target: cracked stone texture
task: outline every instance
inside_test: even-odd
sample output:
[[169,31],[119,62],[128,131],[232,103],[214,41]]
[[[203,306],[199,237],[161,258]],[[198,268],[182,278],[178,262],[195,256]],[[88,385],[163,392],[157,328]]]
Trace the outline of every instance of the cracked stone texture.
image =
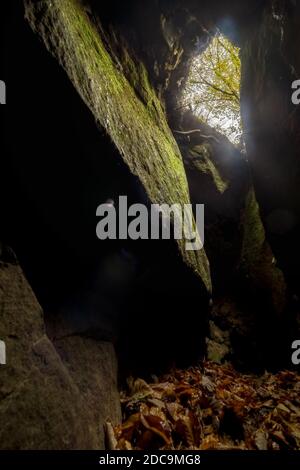
[[16,263],[0,261],[0,339],[6,343],[7,357],[7,365],[0,365],[0,449],[104,449],[104,439],[103,424],[107,418],[116,423],[120,420],[119,398],[117,388],[117,367],[113,345],[78,336],[60,339],[55,346],[46,335],[42,310],[20,268]]

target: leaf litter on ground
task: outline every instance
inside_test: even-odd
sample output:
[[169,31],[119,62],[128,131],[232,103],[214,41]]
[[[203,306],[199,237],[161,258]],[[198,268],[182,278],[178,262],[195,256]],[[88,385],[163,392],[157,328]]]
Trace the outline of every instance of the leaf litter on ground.
[[231,364],[220,365],[207,361],[196,367],[192,367],[186,370],[175,369],[161,377],[155,377],[152,383],[147,383],[142,379],[128,379],[128,390],[121,393],[123,423],[113,429],[109,427],[109,440],[115,449],[126,450],[149,450],[153,449],[170,450],[300,450],[300,375],[291,371],[282,371],[275,374],[267,372],[261,376],[243,374],[235,370]]

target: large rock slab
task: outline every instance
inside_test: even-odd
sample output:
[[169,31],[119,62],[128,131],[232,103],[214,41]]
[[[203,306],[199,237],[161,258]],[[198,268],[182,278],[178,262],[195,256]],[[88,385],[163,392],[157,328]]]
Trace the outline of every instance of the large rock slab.
[[299,133],[300,117],[299,108],[292,103],[292,83],[299,78],[300,70],[297,44],[299,43],[299,3],[270,0],[266,5],[260,19],[252,29],[241,50],[242,68],[241,97],[241,106],[246,136],[247,152],[253,176],[254,186],[268,240],[293,293],[299,294],[299,286],[298,275],[300,263],[298,244],[300,227],[299,166]]
[[[106,130],[133,174],[138,176],[152,202],[159,204],[186,204],[190,203],[187,181],[180,152],[167,123],[163,107],[148,79],[147,72],[143,64],[135,62],[127,51],[123,51],[123,65],[113,53],[111,41],[104,34],[100,25],[95,25],[82,3],[76,0],[31,1],[25,0],[26,17],[33,30],[41,36],[47,48],[58,60],[65,70],[78,92],[93,114],[97,122]],[[201,279],[206,289],[211,291],[211,283],[209,265],[204,250],[190,251],[185,250],[185,240],[178,240],[178,246],[183,259]]]
[[9,262],[0,260],[0,339],[6,343],[7,363],[0,366],[0,449],[104,449],[104,436],[103,425],[107,418],[117,423],[120,419],[120,408],[117,387],[117,366],[113,346],[109,343],[93,341],[79,336],[59,341],[56,348],[46,335],[42,310],[20,268],[11,258]]

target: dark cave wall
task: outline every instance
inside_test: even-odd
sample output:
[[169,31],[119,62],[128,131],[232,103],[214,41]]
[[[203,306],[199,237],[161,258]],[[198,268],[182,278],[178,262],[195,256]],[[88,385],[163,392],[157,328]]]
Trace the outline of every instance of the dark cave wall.
[[291,1],[270,1],[264,11],[261,22],[256,25],[242,49],[242,57],[243,73],[241,95],[242,112],[246,136],[248,156],[252,172],[255,189],[268,238],[280,266],[283,270],[292,290],[299,292],[298,272],[300,258],[298,246],[299,234],[300,197],[299,186],[299,131],[300,119],[299,108],[292,103],[292,82],[299,77],[299,55],[297,51],[299,32],[299,4]]
[[38,302],[21,269],[11,251],[2,249],[0,255],[0,339],[6,342],[7,364],[0,367],[0,449],[17,450],[26,449],[39,450],[76,449],[97,450],[105,448],[104,423],[109,419],[116,424],[121,421],[121,414],[117,382],[117,361],[113,345],[108,342],[98,341],[76,334],[52,342],[46,334],[42,309]]
[[[196,129],[201,132],[186,135],[177,134],[178,143],[182,153],[190,189],[191,201],[196,204],[205,203],[205,246],[211,268],[213,288],[213,304],[210,316],[210,327],[207,352],[209,358],[222,362],[226,357],[242,368],[247,367],[261,369],[265,367],[282,363],[282,357],[288,355],[289,347],[286,343],[285,332],[282,328],[286,303],[286,284],[283,274],[274,261],[274,256],[267,239],[253,187],[250,168],[245,157],[228,139],[209,126],[203,123],[190,112],[186,112],[181,119],[182,130]],[[275,355],[270,343],[275,337],[279,345]]]
[[[0,369],[0,401],[1,429],[1,449],[101,449],[105,446],[103,425],[109,417],[114,423],[120,422],[120,405],[117,387],[118,369],[113,342],[123,334],[116,347],[122,359],[122,371],[141,371],[169,365],[176,358],[181,365],[188,364],[204,351],[203,334],[205,330],[208,295],[199,278],[183,262],[174,243],[106,243],[100,246],[95,236],[96,219],[95,212],[97,204],[126,193],[130,202],[150,202],[138,178],[131,173],[108,135],[101,130],[62,70],[24,22],[24,7],[20,3],[8,6],[9,14],[5,19],[5,76],[9,89],[9,106],[5,107],[4,132],[5,154],[2,161],[3,179],[1,186],[1,240],[13,247],[21,263],[21,269],[10,249],[0,243],[0,338],[6,342],[8,363]],[[174,309],[186,314],[188,299],[199,307],[192,312],[194,329],[191,335],[189,323],[174,322]],[[137,88],[138,99],[146,102],[153,90],[137,71],[132,82]],[[37,296],[37,300],[23,274],[22,268]],[[28,71],[20,82],[20,69]]]
[[[290,85],[298,65],[296,51],[288,45],[297,39],[297,10],[293,2],[256,1],[252,2],[174,2],[165,1],[143,2],[130,1],[117,8],[116,2],[102,3],[84,1],[83,9],[85,17],[98,27],[99,34],[117,72],[126,78],[136,97],[156,124],[168,134],[169,129],[164,117],[164,104],[171,129],[194,124],[192,119],[184,121],[177,106],[191,59],[205,47],[210,34],[218,28],[242,48],[243,75],[242,86],[242,109],[246,131],[250,168],[242,159],[234,167],[222,146],[210,146],[210,165],[221,161],[220,179],[230,183],[230,188],[222,194],[215,176],[207,177],[207,168],[185,168],[192,202],[205,202],[207,207],[207,248],[213,271],[214,294],[231,286],[240,275],[254,280],[257,272],[256,288],[261,282],[272,298],[274,288],[271,272],[277,272],[272,263],[273,256],[268,247],[269,243],[281,268],[292,283],[298,262],[294,249],[298,234],[297,224],[284,234],[278,232],[278,217],[284,218],[286,225],[293,224],[298,216],[297,173],[295,167],[297,160],[297,111],[290,103]],[[30,148],[25,110],[19,119],[28,157],[22,160],[21,141],[13,142],[14,114],[9,115],[7,132],[11,159],[5,162],[8,179],[2,194],[9,194],[9,204],[4,204],[6,225],[4,240],[14,246],[47,312],[57,317],[49,323],[49,333],[59,336],[58,318],[64,317],[64,331],[80,329],[92,331],[105,338],[115,339],[120,329],[120,312],[125,305],[125,312],[136,310],[130,328],[137,332],[140,303],[143,296],[154,297],[161,294],[154,262],[164,260],[164,279],[168,279],[167,289],[173,290],[182,274],[192,298],[197,299],[197,280],[186,272],[179,258],[174,259],[175,247],[152,243],[147,256],[142,244],[132,245],[113,243],[100,246],[95,238],[90,238],[95,226],[94,208],[101,202],[122,193],[129,194],[132,202],[150,202],[159,192],[131,156],[127,156],[131,171],[120,159],[119,150],[127,143],[119,137],[116,122],[108,131],[112,140],[94,124],[94,118],[71,87],[64,73],[28,29],[20,15],[17,21],[35,58],[26,85],[33,95],[37,88],[34,121],[37,129],[34,146]],[[93,109],[93,89],[77,69],[68,63],[69,43],[64,54],[62,43],[43,29],[42,15],[35,26],[41,33],[52,52],[57,53],[79,91],[99,119],[106,109]],[[251,218],[250,190],[252,177],[267,236],[266,243],[257,243],[262,249],[249,249],[256,239],[249,240],[254,232],[260,233],[259,216]],[[44,123],[39,118],[38,102],[43,102],[44,88],[43,82],[48,75],[54,77],[46,104],[52,117]],[[107,276],[109,259],[122,274],[124,282],[120,284],[115,274]],[[20,224],[12,215],[17,211],[18,199],[25,201],[26,209],[22,212]],[[284,286],[281,282],[281,299],[270,309],[276,313],[283,310]],[[207,295],[201,287],[199,311],[207,312]],[[173,302],[186,308],[183,294]],[[48,139],[50,143],[40,159],[40,149]],[[151,315],[156,305],[148,303],[147,315]],[[182,155],[186,152],[185,143],[178,142]],[[34,25],[34,14],[32,9],[27,15]],[[249,216],[251,229],[244,231]],[[171,310],[166,301],[161,310]],[[165,329],[171,320],[171,315],[166,317]],[[14,103],[23,98],[20,90]],[[138,300],[132,292],[139,288]],[[124,121],[128,110],[123,107]],[[29,97],[24,106],[31,106]],[[167,196],[171,194],[168,183]],[[16,40],[14,51],[19,47]],[[62,89],[61,96],[55,94]]]
[[[295,321],[299,315],[299,283],[298,278],[299,260],[298,240],[299,236],[299,108],[291,103],[292,82],[299,78],[299,55],[297,48],[299,33],[299,5],[293,1],[264,1],[260,2],[222,2],[222,6],[210,2],[210,8],[204,3],[198,4],[191,2],[186,8],[201,24],[203,33],[194,33],[191,44],[205,45],[206,28],[212,31],[217,27],[241,48],[242,73],[241,94],[241,107],[246,141],[249,172],[249,186],[253,186],[255,193],[249,192],[240,206],[242,211],[233,226],[237,235],[237,227],[243,227],[243,245],[237,277],[231,279],[240,292],[238,306],[218,309],[231,318],[230,310],[246,324],[250,317],[252,334],[246,334],[244,344],[248,344],[247,335],[254,340],[253,345],[245,348],[254,353],[248,359],[258,362],[264,361],[268,355],[268,338],[272,338],[279,346],[276,354],[271,353],[268,360],[275,364],[289,359],[290,345],[298,331]],[[191,58],[198,52],[194,47],[183,47],[182,59],[173,75],[176,79],[175,85],[171,78],[165,94],[171,127],[175,129],[181,126],[186,130],[193,128],[193,120],[180,119],[176,106],[184,81],[177,78],[186,76]],[[222,229],[219,244],[212,242],[213,248],[208,251],[212,269],[214,293],[222,278],[222,268],[217,275],[216,265],[218,249],[224,242],[225,228]],[[198,177],[187,170],[191,190],[201,199],[201,188],[207,187],[207,178],[201,171]],[[241,297],[251,300],[246,307],[249,313],[245,315],[245,305],[241,304]],[[207,203],[208,214],[215,211],[211,198]],[[229,266],[223,271],[229,274],[228,268],[235,258],[229,255]],[[216,187],[210,184],[207,194],[215,191]],[[221,207],[227,198],[219,196]],[[232,247],[238,251],[238,243],[233,242]],[[213,313],[214,318],[219,317],[216,307]],[[199,189],[195,191],[195,181],[199,183]],[[217,156],[218,152],[212,155],[212,163]],[[232,323],[238,331],[235,317]],[[226,157],[220,151],[221,159]],[[242,350],[237,356],[244,356]],[[228,251],[224,250],[225,259]]]
[[[29,281],[44,310],[47,330],[50,339],[55,340],[70,334],[87,334],[97,339],[118,342],[121,357],[132,367],[145,368],[163,364],[162,356],[168,364],[175,357],[184,363],[203,352],[204,332],[207,326],[207,309],[209,297],[198,276],[184,264],[173,241],[116,242],[108,241],[102,244],[95,237],[96,217],[96,206],[110,198],[116,199],[121,194],[128,194],[129,204],[139,202],[149,204],[150,200],[138,177],[134,175],[124,163],[112,139],[99,125],[69,81],[65,73],[24,20],[24,6],[19,2],[18,7],[10,5],[5,38],[6,46],[5,65],[11,96],[5,118],[5,144],[7,153],[3,161],[3,168],[7,176],[1,188],[1,239],[14,249]],[[145,66],[137,63],[133,53],[133,61],[124,41],[110,30],[111,42],[105,43],[119,74],[126,74],[136,94],[133,99],[145,107],[154,123],[168,128],[159,102],[149,82]],[[174,323],[173,310],[186,311],[188,297],[199,307],[190,315],[194,326],[192,342],[189,324]],[[140,333],[141,315],[152,319],[145,336]],[[28,69],[24,82],[20,83],[18,73],[19,68]],[[167,187],[182,189],[176,176],[172,186],[167,180]],[[136,355],[137,343],[144,350],[143,355]],[[161,141],[154,148],[166,153]],[[185,189],[177,199],[189,198]],[[135,141],[133,147],[140,152],[140,141]],[[11,61],[16,54],[20,54],[20,62]],[[179,152],[170,134],[171,147]],[[11,38],[10,31],[14,28],[18,33]],[[180,177],[187,187],[183,170]],[[178,343],[182,344],[183,352],[178,350]],[[103,22],[109,30],[105,14]],[[155,351],[152,343],[156,335]],[[22,200],[22,211],[18,210]]]
[[[210,356],[221,362],[219,337],[225,335],[225,357],[235,359],[239,366],[279,366],[283,348],[289,354],[289,329],[297,312],[299,253],[298,245],[300,201],[299,190],[299,112],[291,102],[291,82],[299,77],[299,55],[296,48],[299,36],[299,8],[294,1],[169,1],[83,2],[82,28],[73,37],[65,22],[69,12],[60,15],[60,4],[76,5],[73,0],[53,1],[55,8],[47,12],[47,2],[26,1],[27,17],[68,73],[76,88],[23,20],[24,10],[21,1],[6,25],[6,79],[10,87],[5,129],[7,156],[2,164],[6,177],[1,186],[1,239],[13,247],[45,312],[44,316],[11,252],[3,247],[0,263],[2,318],[0,339],[6,339],[15,364],[0,381],[0,412],[6,420],[8,408],[18,406],[16,420],[8,421],[3,433],[11,432],[12,440],[0,440],[9,448],[51,447],[92,448],[104,446],[104,435],[97,424],[105,422],[107,409],[119,421],[116,357],[111,342],[116,342],[121,362],[121,372],[144,372],[164,368],[175,360],[180,365],[189,365],[205,352],[205,336]],[[243,71],[241,100],[249,163],[224,139],[217,144],[203,139],[174,139],[170,129],[198,125],[205,133],[214,132],[179,112],[177,105],[191,59],[206,46],[209,35],[217,27],[241,47]],[[214,303],[209,317],[210,273],[206,255],[186,257],[174,242],[108,243],[100,246],[95,236],[97,204],[126,193],[130,202],[205,202],[207,207],[207,252],[212,273]],[[90,67],[89,56],[81,45],[91,33],[91,22],[98,28],[101,78]],[[35,436],[13,433],[21,419],[32,429],[40,417],[31,414],[33,409],[45,414],[49,435],[37,429]],[[285,280],[279,268],[283,270],[294,304],[285,310]],[[36,393],[26,386],[28,375],[37,386]],[[22,365],[22,350],[26,350],[27,370]],[[45,409],[53,412],[54,421],[47,420]],[[98,360],[86,368],[90,354]],[[28,70],[21,84],[19,69]],[[109,106],[101,92],[102,87],[107,91]],[[103,404],[96,402],[103,393]],[[83,432],[88,423],[89,433]]]
[[[284,204],[283,187],[290,184],[295,166],[287,170],[283,158],[278,168],[272,152],[265,158],[265,147],[260,147],[251,127],[247,123],[252,122],[260,139],[265,119],[269,119],[263,144],[275,148],[278,156],[281,147],[292,153],[295,143],[279,129],[280,119],[275,126],[277,106],[282,114],[282,101],[272,108],[273,97],[277,94],[275,81],[282,81],[287,66],[280,58],[280,48],[274,47],[274,38],[268,29],[257,39],[255,32],[280,14],[270,1],[252,2],[202,2],[176,3],[171,11],[166,8],[164,13],[176,47],[172,52],[180,51],[180,58],[174,69],[170,71],[162,95],[166,102],[170,127],[174,129],[188,130],[198,128],[205,134],[217,137],[221,142],[219,146],[212,141],[195,136],[178,138],[179,145],[184,158],[192,202],[206,203],[206,249],[211,265],[215,303],[212,313],[213,320],[231,335],[233,356],[240,366],[247,364],[258,364],[279,365],[289,359],[294,306],[287,306],[286,280],[281,270],[289,277],[282,263],[276,264],[278,249],[265,219],[264,208],[275,196],[278,204]],[[204,125],[199,123],[188,113],[182,115],[180,108],[180,94],[186,78],[191,60],[205,48],[209,36],[218,28],[241,48],[243,70],[241,102],[245,127],[249,159],[228,148],[228,144]],[[291,10],[287,20],[288,41],[295,40],[296,11],[286,1],[286,8]],[[260,78],[265,75],[265,86],[270,97],[263,99]],[[289,90],[292,80],[290,76],[282,98],[290,100]],[[285,56],[290,56],[293,49],[288,43],[284,45]],[[252,59],[246,56],[252,37],[256,38],[251,47]],[[273,340],[279,345],[275,355],[272,351]],[[295,193],[290,198],[294,205],[299,197]],[[247,84],[254,94],[247,94]],[[265,61],[261,58],[265,55],[270,57]],[[267,79],[273,73],[276,78]],[[282,251],[282,260],[286,255]],[[253,113],[251,122],[250,109]],[[257,113],[262,112],[260,119]],[[248,69],[249,61],[252,69]]]
[[[199,311],[207,312],[207,296],[202,288],[198,298],[197,278],[186,272],[172,245],[147,244],[147,256],[142,244],[131,245],[114,243],[100,247],[96,239],[90,237],[95,225],[93,210],[101,202],[122,193],[129,194],[132,202],[150,202],[140,181],[122,162],[118,150],[107,135],[98,129],[93,118],[69,83],[64,73],[27,28],[26,33],[27,43],[39,60],[34,62],[26,85],[33,95],[36,87],[39,92],[35,103],[37,134],[32,152],[29,143],[26,148],[30,158],[23,160],[19,142],[9,142],[12,159],[6,163],[9,176],[4,193],[9,194],[10,203],[4,207],[7,224],[5,240],[14,246],[47,312],[56,317],[49,322],[49,334],[60,335],[59,318],[64,317],[63,331],[86,330],[101,337],[115,339],[125,322],[136,338],[139,330],[139,314],[144,296],[154,298],[161,295],[160,281],[168,279],[166,290],[178,292],[177,285],[184,285],[192,298],[198,299]],[[235,166],[229,162],[234,152],[229,151],[229,158],[222,146],[211,148],[211,163],[219,159],[221,163],[221,180],[230,181],[230,188],[223,194],[216,179],[207,177],[207,169],[199,167],[196,171],[185,167],[192,202],[205,202],[207,207],[207,248],[213,271],[214,294],[235,284],[238,276],[254,279],[257,272],[261,280],[253,283],[257,288],[261,282],[272,298],[278,284],[272,285],[272,253],[268,248],[268,241],[275,252],[280,239],[267,228],[268,204],[277,209],[283,200],[275,187],[282,188],[290,183],[289,175],[295,176],[292,164],[288,173],[280,161],[278,148],[293,148],[286,135],[284,143],[276,130],[277,142],[273,140],[274,117],[270,107],[275,88],[270,81],[268,63],[282,72],[287,62],[277,58],[278,50],[270,40],[270,57],[263,60],[265,39],[269,36],[270,18],[274,20],[272,1],[241,2],[170,2],[166,1],[142,2],[131,1],[117,8],[115,3],[83,2],[84,15],[98,27],[106,49],[117,71],[125,76],[137,98],[159,126],[163,126],[163,110],[153,87],[166,107],[170,128],[193,125],[192,120],[184,122],[177,105],[191,59],[206,46],[209,35],[218,27],[242,48],[243,62],[242,105],[247,134],[249,156],[255,189],[262,212],[268,239],[266,244],[258,242],[259,248],[251,252],[251,243],[256,244],[256,239],[249,240],[249,234],[260,233],[259,218],[249,216],[251,229],[244,233],[243,225],[248,220],[251,174],[244,160]],[[77,88],[89,102],[93,100],[93,91],[82,75],[79,83],[76,68],[72,68],[54,37],[45,32],[41,23],[36,23],[51,50],[63,56],[62,60]],[[54,120],[44,123],[39,120],[38,101],[42,101],[44,90],[43,82],[47,75],[55,77],[46,103]],[[286,56],[297,57],[287,45],[296,37],[296,19],[290,20],[291,26],[286,28],[288,38],[282,46]],[[18,232],[18,224],[11,215],[17,211],[17,198],[26,201],[26,211],[22,213],[21,225],[27,228]],[[185,295],[180,295],[171,302],[163,301],[161,311],[171,311],[173,305],[180,305],[185,309]],[[117,271],[121,269],[124,282],[120,284],[115,274],[108,274],[107,265],[112,261]],[[282,311],[284,286],[281,282],[280,308],[271,301],[270,314]],[[38,157],[44,140],[50,142],[43,160]],[[265,80],[272,90],[268,99],[260,88]],[[108,132],[121,149],[123,144],[112,127]],[[163,258],[164,275],[159,278],[155,267]],[[144,315],[151,316],[156,309],[154,303],[149,302]],[[165,315],[164,332],[172,320],[172,314]],[[29,131],[25,124],[22,134],[26,143]],[[292,205],[297,205],[295,195],[287,197]],[[40,62],[47,72],[43,74],[35,62]],[[265,168],[275,169],[271,180]],[[10,115],[9,127],[13,130],[14,115]],[[271,120],[266,124],[264,118],[269,111]],[[70,146],[60,147],[60,143],[69,140]],[[124,308],[126,321],[119,323]],[[19,16],[19,26],[24,29],[23,19]],[[207,331],[200,320],[199,330]],[[131,170],[140,172],[135,162]],[[63,90],[61,98],[56,95],[57,90]],[[250,129],[258,124],[256,134]],[[273,162],[275,146],[278,157]],[[267,147],[269,156],[262,158]],[[133,309],[132,322],[127,321]],[[179,143],[181,154],[186,149]],[[293,251],[283,243],[285,251]],[[189,334],[187,326],[185,337],[187,341]],[[171,349],[176,350],[177,339]],[[155,191],[151,185],[152,199]],[[263,128],[266,137],[261,138]],[[198,321],[197,314],[191,320]],[[263,276],[270,280],[264,283]],[[57,105],[53,105],[56,96]],[[20,120],[26,122],[23,115]]]

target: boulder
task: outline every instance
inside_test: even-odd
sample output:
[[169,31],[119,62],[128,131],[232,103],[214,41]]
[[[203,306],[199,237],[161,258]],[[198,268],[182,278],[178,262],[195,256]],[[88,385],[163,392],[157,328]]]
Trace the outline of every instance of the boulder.
[[0,259],[0,339],[6,343],[6,365],[0,365],[0,449],[101,449],[105,447],[103,426],[107,418],[116,423],[120,421],[120,407],[117,388],[117,370],[115,354],[112,344],[88,339],[80,336],[59,340],[55,346],[46,335],[42,310],[20,267],[10,254]]
[[[175,140],[169,127],[163,106],[150,82],[146,68],[140,60],[135,60],[135,56],[127,49],[117,31],[112,33],[117,39],[112,39],[105,31],[100,21],[86,11],[82,2],[75,0],[67,0],[39,1],[25,0],[25,15],[33,31],[41,36],[47,48],[56,58],[63,67],[81,97],[92,113],[96,121],[109,135],[131,172],[137,176],[152,203],[163,204],[186,204],[190,202],[187,182],[181,155]],[[188,252],[185,248],[185,240],[177,240],[180,254],[185,262],[199,278],[204,290],[211,291],[211,284],[209,264],[204,250]],[[115,41],[122,51],[115,51]]]

